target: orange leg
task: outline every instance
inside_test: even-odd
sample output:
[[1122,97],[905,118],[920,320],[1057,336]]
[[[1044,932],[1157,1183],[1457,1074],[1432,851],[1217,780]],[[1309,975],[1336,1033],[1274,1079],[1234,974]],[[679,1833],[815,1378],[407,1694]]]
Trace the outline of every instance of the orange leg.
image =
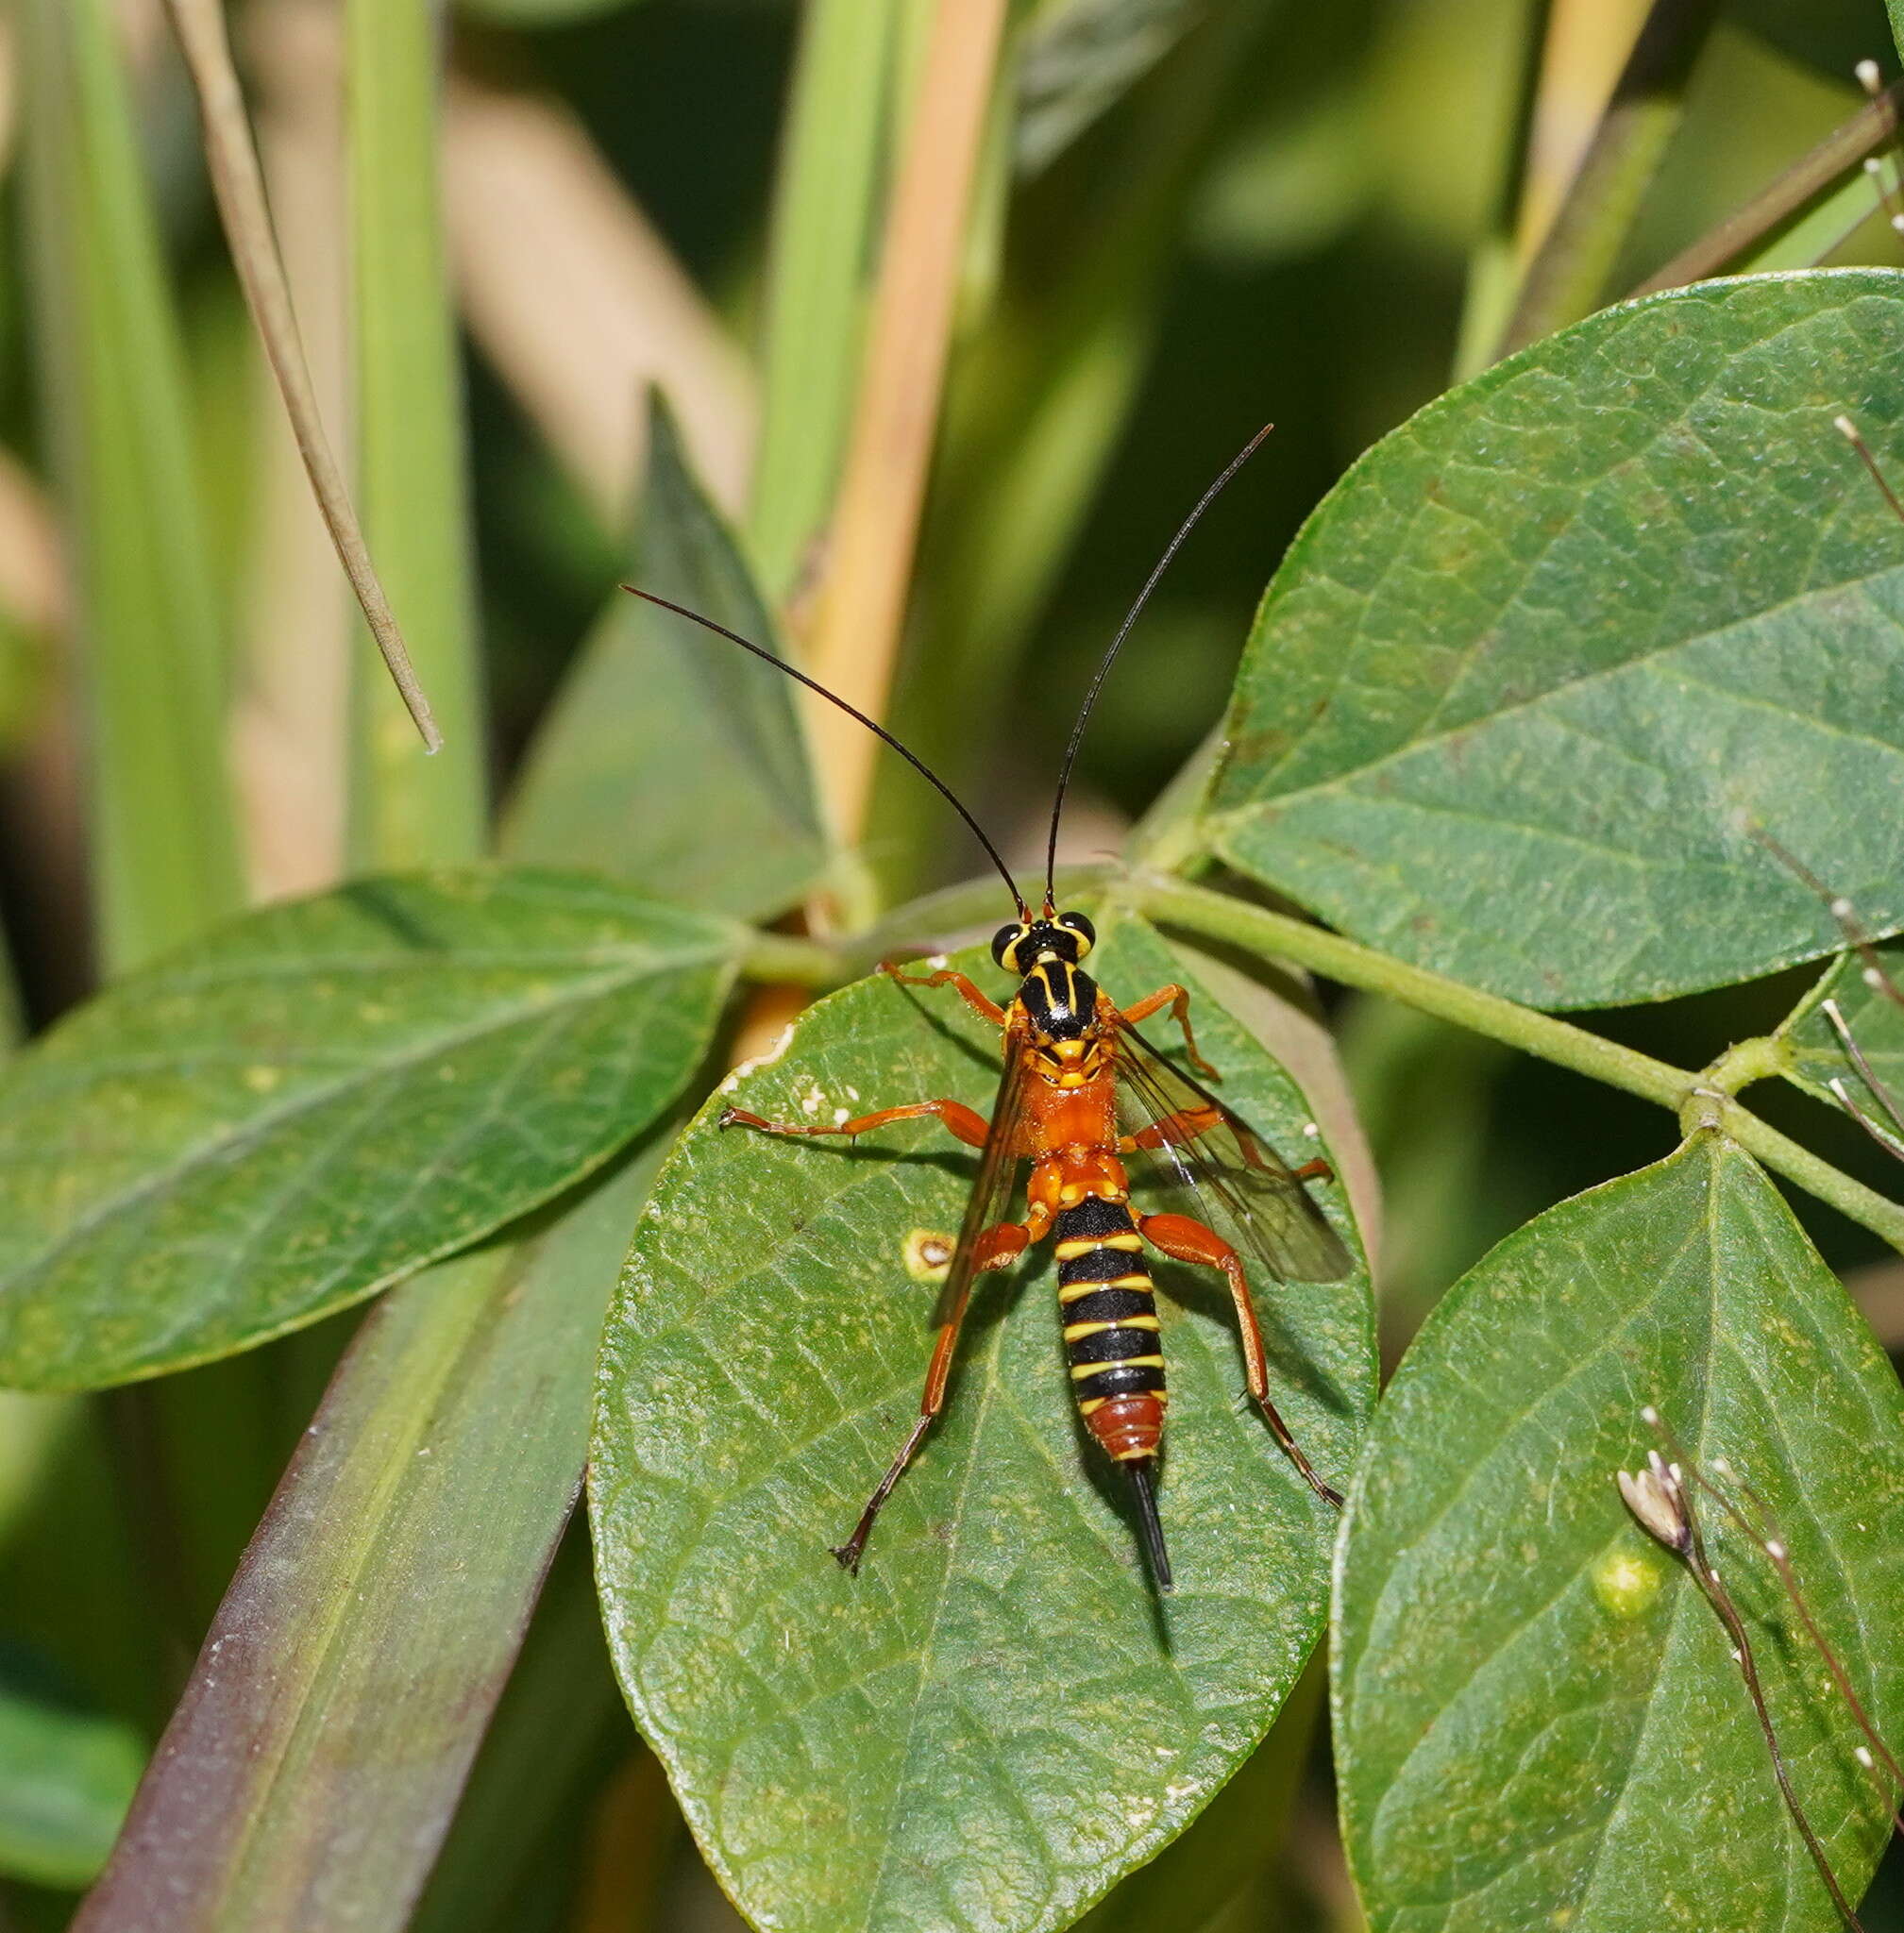
[[[968,1282],[944,1312],[928,1370],[918,1420],[869,1499],[847,1542],[831,1551],[843,1568],[855,1575],[873,1522],[945,1404],[946,1387],[970,1289]],[[984,1232],[979,1238],[973,1273],[1010,1267],[1035,1237],[1035,1229],[1020,1224],[1002,1222]]]
[[1238,1322],[1249,1392],[1261,1409],[1275,1438],[1306,1481],[1324,1501],[1340,1508],[1343,1501],[1340,1493],[1319,1476],[1269,1398],[1266,1354],[1241,1262],[1234,1249],[1213,1231],[1191,1218],[1171,1214],[1139,1217],[1138,1226],[1144,1237],[1165,1254],[1181,1261],[1221,1269],[1227,1280]]
[[901,984],[926,987],[953,986],[962,1000],[975,1015],[994,1025],[1003,1026],[1005,1018],[1004,1010],[987,997],[968,976],[954,970],[943,969],[925,975],[913,975],[902,971],[902,963],[888,961],[882,963],[880,970]]
[[1169,983],[1124,1011],[1121,1017],[1127,1023],[1135,1025],[1159,1012],[1167,1005],[1171,1007],[1172,1017],[1182,1032],[1190,1061],[1200,1071],[1211,1078],[1218,1078],[1219,1070],[1203,1058],[1197,1049],[1188,1015],[1189,996],[1187,989],[1176,983]]
[[834,1125],[784,1122],[769,1119],[736,1108],[725,1108],[717,1121],[721,1129],[738,1125],[781,1135],[819,1136],[842,1135],[851,1137],[897,1120],[935,1117],[958,1138],[971,1147],[984,1148],[990,1129],[984,1116],[954,1100],[943,1099],[890,1107]]

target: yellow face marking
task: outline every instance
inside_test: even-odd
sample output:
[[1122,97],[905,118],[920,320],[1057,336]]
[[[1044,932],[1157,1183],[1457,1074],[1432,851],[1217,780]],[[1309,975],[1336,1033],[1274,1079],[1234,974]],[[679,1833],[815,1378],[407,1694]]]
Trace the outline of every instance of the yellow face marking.
[[1068,1343],[1111,1329],[1120,1328],[1145,1330],[1156,1333],[1159,1329],[1159,1318],[1153,1314],[1101,1320],[1087,1320],[1066,1325],[1062,1332],[1063,1339]]
[[1164,1358],[1160,1353],[1108,1362],[1079,1365],[1070,1368],[1071,1380],[1081,1381],[1104,1371],[1129,1367],[1164,1367]]

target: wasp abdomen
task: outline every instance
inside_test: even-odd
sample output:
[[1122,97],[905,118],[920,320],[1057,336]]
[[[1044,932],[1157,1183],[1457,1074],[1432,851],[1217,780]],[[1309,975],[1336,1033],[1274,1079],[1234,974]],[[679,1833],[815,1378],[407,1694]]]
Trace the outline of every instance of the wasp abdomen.
[[1153,1284],[1141,1259],[1141,1236],[1123,1203],[1089,1198],[1056,1214],[1054,1229],[1064,1338],[1075,1399],[1090,1432],[1115,1460],[1129,1461],[1156,1455],[1167,1395]]

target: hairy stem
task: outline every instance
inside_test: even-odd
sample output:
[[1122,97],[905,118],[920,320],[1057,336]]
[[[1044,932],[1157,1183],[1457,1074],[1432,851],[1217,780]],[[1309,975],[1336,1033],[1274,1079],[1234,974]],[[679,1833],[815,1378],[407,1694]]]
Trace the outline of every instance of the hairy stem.
[[1134,908],[1159,921],[1238,946],[1255,955],[1289,960],[1337,982],[1376,993],[1644,1099],[1681,1116],[1692,1109],[1765,1164],[1900,1250],[1904,1250],[1904,1207],[1869,1189],[1761,1121],[1697,1072],[1672,1066],[1540,1012],[1403,962],[1297,918],[1268,911],[1209,889],[1160,878],[1130,881],[1125,890]]

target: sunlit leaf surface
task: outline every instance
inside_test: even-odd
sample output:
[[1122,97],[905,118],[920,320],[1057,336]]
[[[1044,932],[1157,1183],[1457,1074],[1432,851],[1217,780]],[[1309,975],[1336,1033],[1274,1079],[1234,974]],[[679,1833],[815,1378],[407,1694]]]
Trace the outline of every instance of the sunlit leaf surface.
[[1904,922],[1904,817],[1870,806],[1904,789],[1904,534],[1831,419],[1849,412],[1896,471],[1904,468],[1904,274],[1863,269],[1710,283],[1594,316],[1442,397],[1376,446],[1339,485],[1296,540],[1266,599],[1242,668],[1207,834],[1222,856],[1291,893],[1342,930],[1427,966],[1541,1005],[1627,1001],[1761,973],[1821,950],[1816,899],[1744,830],[1753,818],[1858,901],[1880,932]]
[[[722,1880],[755,1919],[788,1928],[1055,1928],[1184,1826],[1262,1736],[1315,1640],[1335,1521],[1239,1404],[1243,1374],[1225,1297],[1186,1271],[1157,1264],[1172,1395],[1161,1500],[1179,1590],[1161,1603],[1148,1586],[1120,1483],[1084,1438],[1069,1396],[1047,1254],[979,1286],[947,1413],[879,1523],[856,1580],[829,1558],[915,1414],[932,1335],[932,1291],[908,1277],[901,1253],[912,1230],[956,1228],[975,1158],[930,1123],[902,1125],[851,1148],[716,1132],[711,1108],[679,1144],[638,1233],[604,1348],[591,1478],[595,1533],[611,1643],[630,1700]],[[784,1053],[716,1099],[799,1120],[946,1093],[987,1109],[998,1079],[998,1039],[948,995],[868,980],[807,1014]],[[1366,1280],[1258,1288],[1279,1404],[1324,1473],[1346,1473],[1374,1380]],[[1297,1160],[1313,1151],[1308,1104],[1249,1035],[1204,997],[1198,1034],[1230,1102]],[[1107,918],[1093,969],[1126,1002],[1187,969],[1148,928]],[[1318,1195],[1347,1233],[1340,1186],[1324,1183]]]
[[60,1388],[110,1383],[232,1352],[361,1297],[524,1212],[579,1177],[654,1118],[679,1091],[706,1048],[731,968],[734,931],[719,921],[652,904],[597,880],[541,873],[479,871],[362,881],[315,899],[263,910],[113,987],[19,1058],[0,1094],[0,1382]]
[[[1560,1204],[1504,1241],[1448,1295],[1398,1370],[1370,1437],[1339,1568],[1334,1670],[1340,1791],[1351,1862],[1378,1933],[1494,1933],[1512,1926],[1625,1933],[1642,1927],[1825,1933],[1840,1921],[1785,1812],[1724,1629],[1680,1569],[1630,1522],[1612,1480],[1656,1442],[1638,1411],[1654,1403],[1701,1466],[1725,1457],[1770,1502],[1811,1604],[1883,1733],[1904,1737],[1904,1398],[1868,1330],[1759,1168],[1730,1145],[1699,1136],[1660,1165]],[[1858,1737],[1764,1556],[1706,1504],[1711,1557],[1743,1608],[1794,1782],[1854,1897],[1887,1836],[1884,1801],[1851,1755]]]

